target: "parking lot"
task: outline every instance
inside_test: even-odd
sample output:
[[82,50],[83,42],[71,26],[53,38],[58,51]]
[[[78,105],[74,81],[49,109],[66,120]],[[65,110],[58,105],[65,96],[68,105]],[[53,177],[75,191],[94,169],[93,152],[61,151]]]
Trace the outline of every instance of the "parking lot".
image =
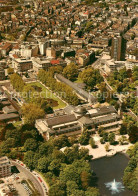
[[47,196],[48,194],[48,187],[46,183],[38,173],[34,171],[32,173],[21,161],[15,160],[17,161],[11,161],[13,166],[15,167],[16,165],[17,171],[16,170],[14,174],[13,177],[14,175],[14,180],[19,183],[20,183],[23,188],[24,188],[25,194],[20,194],[24,196],[25,195],[31,195],[31,191],[37,193],[38,196],[40,195],[43,196]]

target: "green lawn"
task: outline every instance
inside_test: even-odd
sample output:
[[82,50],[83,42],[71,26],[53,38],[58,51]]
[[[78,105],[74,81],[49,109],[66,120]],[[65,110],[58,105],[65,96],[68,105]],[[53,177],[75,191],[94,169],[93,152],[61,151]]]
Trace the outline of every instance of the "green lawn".
[[52,99],[58,101],[58,106],[53,107],[53,109],[60,109],[65,107],[66,106],[66,102],[65,104],[61,99],[56,96],[50,91],[41,84],[42,83],[37,82],[34,82],[26,84],[32,86],[37,86],[42,88],[42,92],[41,93],[43,97],[49,99],[47,98]]
[[83,83],[83,81],[79,78],[78,77],[76,81],[73,82],[78,83]]

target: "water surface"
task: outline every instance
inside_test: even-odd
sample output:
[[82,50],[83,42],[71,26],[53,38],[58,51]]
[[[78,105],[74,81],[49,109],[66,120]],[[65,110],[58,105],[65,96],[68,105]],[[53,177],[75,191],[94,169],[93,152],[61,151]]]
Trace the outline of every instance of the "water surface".
[[112,194],[110,190],[106,187],[105,183],[112,182],[115,178],[115,181],[120,182],[122,182],[123,172],[127,165],[129,160],[124,154],[119,153],[114,156],[110,157],[106,157],[94,160],[92,160],[90,164],[92,169],[96,175],[95,176],[94,180],[91,182],[93,183],[98,186],[98,187],[100,190],[101,196],[136,196],[134,193],[125,188],[123,192]]

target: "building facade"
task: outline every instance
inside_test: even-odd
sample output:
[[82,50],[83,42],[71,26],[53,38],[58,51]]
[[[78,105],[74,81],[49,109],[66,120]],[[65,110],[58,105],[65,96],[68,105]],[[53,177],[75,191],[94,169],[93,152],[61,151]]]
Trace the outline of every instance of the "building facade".
[[98,108],[95,109],[90,106],[79,106],[75,107],[71,106],[67,106],[62,112],[60,111],[49,116],[48,116],[44,119],[40,119],[36,120],[35,126],[41,135],[47,140],[52,136],[58,136],[63,134],[68,136],[75,135],[79,135],[86,128],[91,133],[95,132],[98,128],[98,127],[102,127],[107,131],[114,131],[119,129],[122,122],[120,119],[120,117],[117,113],[117,112],[113,106],[105,106]]
[[15,72],[25,72],[33,68],[32,61],[31,59],[19,58],[14,58],[16,59],[12,59],[12,67],[13,67]]
[[5,157],[1,157],[0,160],[0,177],[7,177],[11,175],[11,164],[8,158],[9,157],[3,156]]
[[116,61],[126,60],[125,59],[126,45],[126,41],[123,37],[119,36],[112,38],[112,43],[111,54],[111,58],[112,58]]

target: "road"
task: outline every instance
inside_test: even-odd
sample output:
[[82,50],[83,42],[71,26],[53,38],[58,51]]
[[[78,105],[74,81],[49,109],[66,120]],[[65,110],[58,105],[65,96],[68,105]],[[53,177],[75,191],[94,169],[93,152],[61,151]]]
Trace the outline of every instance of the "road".
[[46,196],[46,194],[43,188],[41,183],[39,181],[29,170],[22,166],[18,163],[14,161],[11,161],[12,164],[17,167],[19,171],[23,172],[26,176],[27,178],[31,180],[35,187],[39,192],[41,196]]

